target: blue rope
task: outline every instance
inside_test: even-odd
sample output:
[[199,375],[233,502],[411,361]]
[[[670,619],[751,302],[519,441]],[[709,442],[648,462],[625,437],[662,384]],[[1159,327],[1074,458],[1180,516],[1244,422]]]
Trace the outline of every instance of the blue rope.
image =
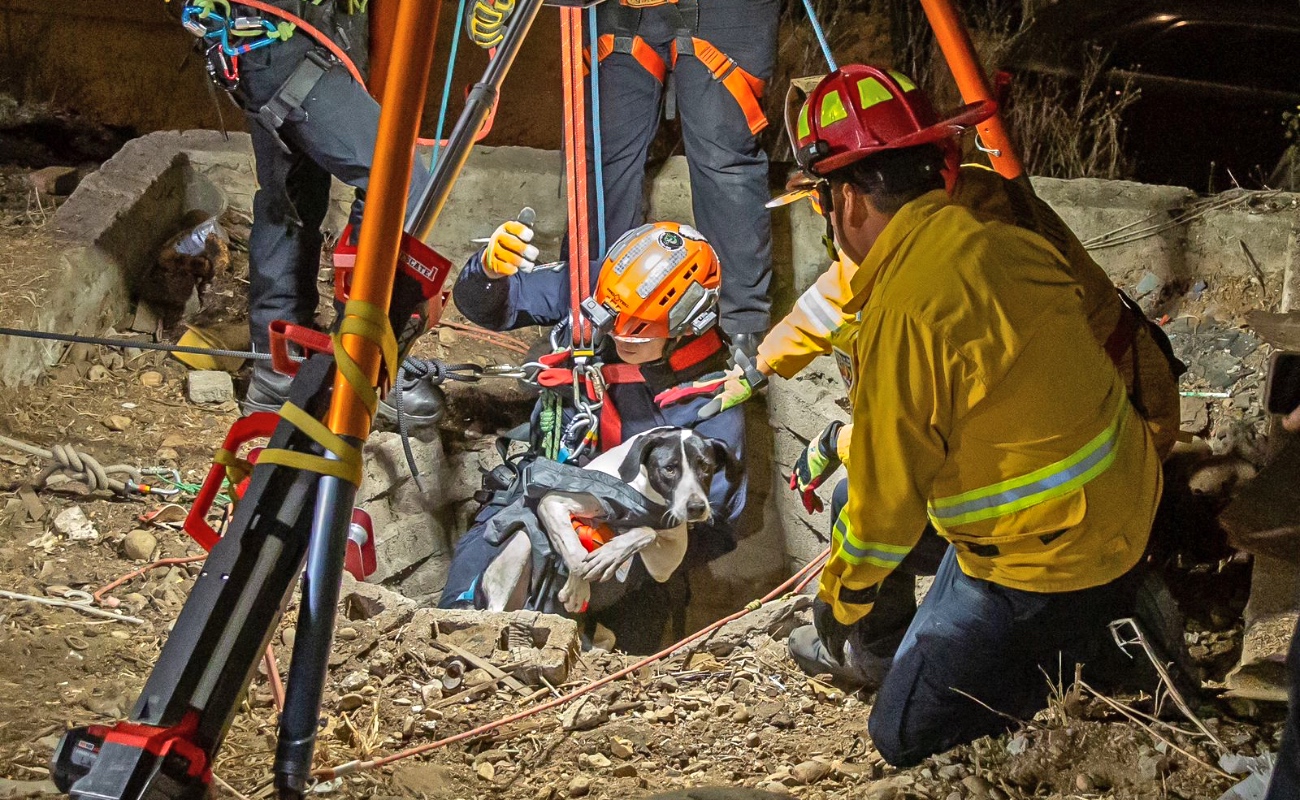
[[831,72],[835,72],[838,68],[837,64],[832,54],[830,47],[812,4],[812,0],[803,0],[807,13],[810,22],[823,54]]
[[435,143],[429,168],[430,175],[435,171],[442,143],[450,98],[453,83],[454,71],[465,13],[468,0],[460,0],[458,7],[444,84],[435,136]]
[[597,230],[597,258],[604,258],[606,248],[605,193],[603,182],[603,154],[599,76],[598,34],[597,26],[596,5],[589,8],[588,24],[590,35],[590,58],[591,108],[595,190]]

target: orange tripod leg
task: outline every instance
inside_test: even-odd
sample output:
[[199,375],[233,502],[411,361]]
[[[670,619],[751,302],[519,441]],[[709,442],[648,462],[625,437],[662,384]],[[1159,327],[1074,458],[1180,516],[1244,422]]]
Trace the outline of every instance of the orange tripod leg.
[[[987,79],[978,61],[967,30],[951,0],[920,0],[940,48],[953,75],[964,102],[968,103],[995,100]],[[1000,112],[976,126],[981,141],[996,171],[1007,179],[1018,179],[1024,175],[1024,169]]]

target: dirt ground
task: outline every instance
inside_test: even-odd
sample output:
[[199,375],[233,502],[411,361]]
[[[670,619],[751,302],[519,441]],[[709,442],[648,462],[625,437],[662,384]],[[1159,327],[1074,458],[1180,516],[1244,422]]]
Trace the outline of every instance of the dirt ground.
[[[657,790],[706,785],[754,786],[803,798],[1215,798],[1233,782],[1217,769],[1218,746],[1174,712],[1152,721],[1150,697],[1110,698],[1064,684],[1049,709],[1011,734],[961,747],[904,771],[885,766],[866,735],[871,694],[848,694],[802,675],[786,655],[783,641],[756,629],[726,656],[690,651],[603,688],[591,700],[594,722],[568,731],[562,710],[547,712],[489,735],[373,771],[358,772],[314,787],[321,796],[468,798],[636,797]],[[43,447],[70,443],[108,464],[123,463],[172,471],[151,481],[184,490],[177,498],[119,499],[72,481],[54,490],[31,490],[46,462],[0,443],[0,588],[33,597],[74,600],[158,559],[201,555],[178,524],[237,410],[233,402],[203,407],[186,399],[184,366],[158,352],[78,346],[36,387],[0,390],[0,435]],[[137,622],[101,618],[71,609],[0,597],[0,797],[42,792],[51,750],[64,727],[119,719],[130,710],[200,566],[195,562],[147,571],[104,593],[97,605],[134,617]],[[448,691],[416,645],[422,635],[405,619],[361,618],[350,612],[340,621],[317,756],[320,768],[378,757],[476,727],[625,666],[630,658],[598,651],[585,654],[562,686]],[[1276,748],[1281,710],[1214,696],[1240,647],[1241,559],[1225,558],[1190,566],[1182,583],[1189,598],[1188,640],[1210,688],[1194,712],[1230,752],[1252,756]],[[216,796],[268,797],[276,717],[265,675],[257,677],[215,765]],[[25,265],[37,267],[49,252],[43,235],[49,212],[34,212],[21,169],[0,171],[0,286],[20,288]],[[232,219],[233,266],[207,289],[203,322],[239,322],[242,297],[240,223]],[[420,344],[424,354],[453,359],[472,351],[490,362],[517,360],[517,354],[444,330]],[[453,419],[493,430],[507,420],[485,419],[484,402],[466,396]],[[282,670],[288,659],[291,633],[284,626],[274,642]],[[66,515],[80,508],[94,532],[72,533]],[[21,318],[14,292],[0,291],[5,319]],[[506,664],[506,651],[488,651],[488,658]]]

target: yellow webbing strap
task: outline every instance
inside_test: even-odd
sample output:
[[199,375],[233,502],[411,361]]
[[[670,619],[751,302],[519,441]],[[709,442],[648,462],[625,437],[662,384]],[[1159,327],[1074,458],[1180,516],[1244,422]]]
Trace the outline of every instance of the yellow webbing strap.
[[349,300],[344,309],[342,322],[333,337],[335,361],[338,370],[372,416],[375,412],[378,402],[378,394],[360,368],[343,347],[342,338],[345,334],[358,336],[368,340],[380,348],[385,369],[390,380],[394,380],[397,373],[398,359],[398,346],[395,335],[387,316],[375,305],[361,300]]
[[291,403],[285,403],[280,410],[280,416],[336,457],[337,461],[320,456],[281,449],[266,449],[259,455],[259,463],[270,463],[336,477],[359,486],[362,478],[362,455],[360,449],[352,446],[330,430],[321,422]]
[[236,486],[251,474],[252,464],[248,461],[239,457],[233,452],[225,448],[219,448],[213,458],[213,463],[226,467],[226,479],[232,487]]

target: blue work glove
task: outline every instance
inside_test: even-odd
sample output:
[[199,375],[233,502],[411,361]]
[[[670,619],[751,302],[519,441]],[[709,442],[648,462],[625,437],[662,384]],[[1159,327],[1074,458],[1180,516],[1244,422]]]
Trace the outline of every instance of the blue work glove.
[[838,438],[844,422],[836,420],[826,426],[818,437],[810,442],[793,466],[789,484],[790,489],[800,493],[802,502],[808,513],[817,513],[824,509],[823,503],[816,491],[842,464],[838,451]]
[[831,605],[817,597],[812,606],[814,626],[823,645],[828,652],[838,663],[843,664],[845,646],[851,632],[851,627],[843,624],[836,619]]

